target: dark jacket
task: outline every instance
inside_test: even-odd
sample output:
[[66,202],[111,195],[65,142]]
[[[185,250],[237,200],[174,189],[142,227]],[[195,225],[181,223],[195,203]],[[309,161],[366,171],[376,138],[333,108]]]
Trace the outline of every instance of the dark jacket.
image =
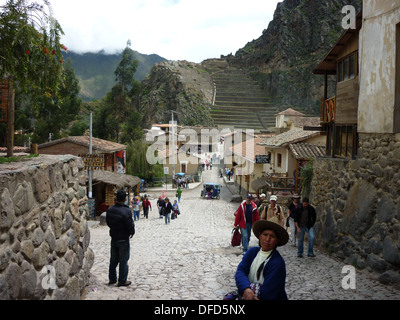
[[[313,227],[316,221],[316,211],[314,207],[310,205],[308,205],[308,221],[306,225],[307,228],[309,229]],[[302,214],[303,212],[303,206],[301,203],[297,208],[295,212],[295,219],[294,217],[295,222],[300,223]]]
[[[260,300],[288,300],[285,289],[286,273],[286,268],[284,260],[278,251],[275,251],[268,262],[265,266],[263,272],[264,278],[264,282],[261,286],[260,291]],[[248,276],[253,261],[261,249],[260,247],[253,247],[248,250],[238,267],[235,275],[235,279],[239,294],[242,295],[245,289],[250,287],[250,283]]]
[[173,209],[172,205],[169,201],[168,203],[165,202],[164,207],[165,209],[164,213],[167,214],[171,213],[171,212]]
[[117,202],[116,204],[108,209],[106,215],[106,222],[110,229],[110,235],[113,240],[128,240],[131,235],[132,237],[135,233],[135,225],[133,220],[131,211],[127,205]]

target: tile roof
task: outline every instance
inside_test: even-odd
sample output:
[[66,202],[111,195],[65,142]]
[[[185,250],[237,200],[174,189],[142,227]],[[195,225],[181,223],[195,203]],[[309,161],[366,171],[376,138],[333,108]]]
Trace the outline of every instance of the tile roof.
[[273,147],[284,147],[290,144],[301,142],[313,137],[317,136],[321,133],[318,131],[307,131],[300,129],[294,129],[275,136],[262,141],[258,144],[262,146]]
[[302,113],[291,108],[289,108],[277,114],[278,115],[295,116],[299,117],[303,117],[306,115]]
[[314,127],[319,127],[321,123],[321,121],[320,117],[296,117],[298,118],[293,118],[290,120],[288,121],[291,121],[294,127],[299,128],[304,128],[305,126]]
[[290,150],[297,161],[298,160],[308,160],[311,158],[324,157],[326,154],[326,147],[321,145],[315,145],[304,143],[299,143],[295,144],[290,144],[289,146]]
[[[125,149],[128,147],[125,145],[105,140],[96,138],[92,138],[92,143],[93,149],[102,152],[111,153],[120,151]],[[38,146],[39,149],[66,142],[74,143],[80,145],[89,147],[89,136],[69,136],[69,137],[61,139],[56,140],[42,144]]]

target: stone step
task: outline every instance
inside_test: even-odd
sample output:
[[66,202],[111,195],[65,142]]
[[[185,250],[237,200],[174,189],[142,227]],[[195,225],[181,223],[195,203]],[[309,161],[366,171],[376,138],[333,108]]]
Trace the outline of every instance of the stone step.
[[257,108],[268,107],[269,105],[268,103],[262,102],[242,101],[220,101],[216,100],[215,105],[216,107],[221,106],[234,106],[246,108]]
[[271,124],[275,125],[275,115],[277,112],[275,108],[271,109],[272,104],[260,87],[250,76],[249,71],[236,69],[231,68],[213,73],[213,80],[216,86],[216,95],[215,104],[212,108],[211,115],[216,125],[223,125],[261,130],[267,128]]

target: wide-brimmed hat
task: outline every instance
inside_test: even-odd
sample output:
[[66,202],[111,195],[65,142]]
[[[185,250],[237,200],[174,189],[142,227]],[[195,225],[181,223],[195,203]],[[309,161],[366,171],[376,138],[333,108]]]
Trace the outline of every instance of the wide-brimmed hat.
[[259,239],[259,237],[262,231],[267,230],[273,230],[276,234],[278,238],[278,245],[276,246],[281,246],[286,245],[289,239],[289,236],[287,231],[280,225],[278,217],[274,217],[268,220],[260,220],[256,221],[253,225],[253,232],[255,236]]
[[300,199],[301,197],[301,196],[297,194],[293,194],[292,199]]

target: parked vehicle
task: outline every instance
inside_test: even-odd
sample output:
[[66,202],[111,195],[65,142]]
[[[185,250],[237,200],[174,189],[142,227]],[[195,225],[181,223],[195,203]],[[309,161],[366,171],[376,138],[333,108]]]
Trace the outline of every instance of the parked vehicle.
[[204,183],[203,186],[203,188],[201,192],[201,196],[202,198],[213,199],[220,199],[220,197],[221,185],[216,183]]

